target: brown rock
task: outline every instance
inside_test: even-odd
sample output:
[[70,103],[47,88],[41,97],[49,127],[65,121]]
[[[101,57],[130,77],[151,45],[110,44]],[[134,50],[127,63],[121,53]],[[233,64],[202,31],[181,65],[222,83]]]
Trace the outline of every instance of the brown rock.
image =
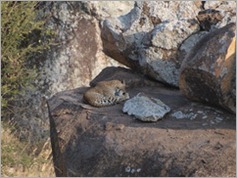
[[[48,101],[49,106],[51,137],[54,164],[56,176],[98,176],[102,177],[129,176],[152,176],[156,177],[161,176],[165,177],[168,176],[235,176],[235,169],[236,165],[235,158],[235,116],[224,111],[187,100],[178,90],[169,88],[163,85],[154,83],[154,85],[145,85],[138,87],[129,87],[128,92],[132,97],[142,92],[151,97],[158,98],[173,109],[163,119],[155,123],[147,123],[141,122],[130,116],[122,112],[123,103],[109,107],[99,108],[90,107],[82,102],[82,96],[87,88],[79,88],[58,93]],[[108,76],[119,74],[121,76],[128,76],[132,78],[132,72],[130,71],[112,68],[110,75],[99,77],[102,80],[108,80]],[[136,82],[139,80],[139,76],[133,73],[133,78],[137,78]],[[142,82],[145,79],[140,76]]]
[[234,113],[236,109],[235,103],[236,97],[232,94],[233,89],[235,86],[235,76],[236,64],[235,60],[236,56],[236,50],[235,46],[236,42],[236,33],[235,35],[236,25],[232,23],[222,28],[210,33],[200,40],[190,52],[188,56],[184,60],[182,65],[179,83],[180,88],[183,93],[189,98],[193,100],[203,101],[207,102],[211,104],[218,105]]

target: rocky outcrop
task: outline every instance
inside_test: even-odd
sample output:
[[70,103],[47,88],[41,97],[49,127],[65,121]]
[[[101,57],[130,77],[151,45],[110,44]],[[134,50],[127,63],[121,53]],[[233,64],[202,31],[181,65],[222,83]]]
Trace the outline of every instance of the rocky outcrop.
[[[100,36],[99,22],[97,17],[104,18],[106,17],[104,12],[100,6],[100,4],[95,2],[92,3],[88,2],[47,2],[45,6],[48,6],[48,9],[52,15],[48,26],[53,29],[58,36],[58,41],[60,45],[49,53],[48,58],[44,63],[42,69],[43,74],[41,79],[49,86],[50,93],[53,94],[63,90],[70,89],[80,86],[87,85],[101,70],[107,66],[118,66],[118,63],[107,56],[102,51],[102,42]],[[108,3],[107,9],[111,11],[113,9],[120,16],[122,12],[126,14],[126,11],[118,12],[118,7],[111,8]]]
[[217,25],[212,26],[213,29],[220,28],[225,26],[230,23],[235,23],[236,21],[236,1],[206,1],[204,5],[204,8],[207,9],[214,9],[224,18],[216,24]]
[[86,10],[86,12],[95,17],[99,20],[103,20],[107,18],[116,17],[126,14],[134,7],[134,1],[83,1],[85,2],[81,2]]
[[81,1],[75,2],[39,2],[38,5],[41,10],[38,18],[48,15],[48,28],[52,29],[57,38],[54,46],[40,57],[40,60],[36,55],[32,61],[32,66],[37,66],[38,71],[37,78],[34,82],[35,89],[33,91],[31,87],[29,87],[25,90],[23,98],[15,103],[16,107],[20,106],[27,109],[16,112],[13,120],[20,129],[19,137],[24,140],[29,140],[33,142],[43,141],[49,137],[49,131],[48,114],[45,99],[50,97],[56,93],[62,91],[75,88],[81,86],[86,85],[104,68],[108,66],[121,66],[119,63],[105,55],[102,51],[102,44],[100,34],[99,21],[104,19],[109,16],[118,16],[128,12],[133,6],[133,2],[106,2],[107,5],[104,9],[102,6],[105,2],[85,2]]
[[209,31],[215,30],[216,29],[221,28],[225,26],[230,23],[235,23],[236,21],[236,1],[206,1],[204,4],[204,8],[205,10],[199,12],[197,17],[202,28],[203,29]]
[[[69,11],[69,13],[76,14],[76,18],[67,18],[68,14],[61,10],[54,15],[63,21],[63,29],[67,29],[67,24],[75,24],[69,27],[85,26],[77,29],[71,39],[62,45],[72,45],[71,48],[61,49],[59,56],[67,49],[69,57],[66,61],[78,55],[78,60],[73,65],[80,69],[80,75],[74,75],[73,71],[66,68],[68,76],[76,76],[78,81],[73,80],[72,88],[76,87],[75,82],[89,83],[89,79],[86,74],[96,71],[97,63],[92,61],[103,58],[97,52],[102,50],[97,44],[98,37],[96,19],[104,20],[101,24],[101,36],[103,41],[103,51],[109,56],[133,69],[133,70],[117,67],[105,68],[95,79],[90,82],[90,86],[95,86],[98,81],[119,80],[125,80],[131,100],[127,101],[128,105],[121,103],[110,107],[96,108],[84,103],[82,99],[84,93],[88,88],[84,87],[68,90],[55,94],[48,102],[50,121],[50,133],[56,176],[141,176],[235,176],[236,172],[235,115],[212,105],[216,104],[232,112],[235,107],[234,103],[235,93],[235,42],[234,25],[229,23],[234,19],[234,12],[230,2],[225,3],[220,1],[216,2],[217,6],[209,2],[191,1],[167,2],[151,1],[147,2],[136,2],[134,7],[128,14],[109,18],[103,8],[93,3],[81,3],[84,14],[78,16],[76,11]],[[183,92],[154,81],[145,77],[146,75],[154,79],[173,86],[180,87]],[[77,5],[58,2],[59,8],[70,9]],[[157,103],[163,105],[166,111],[157,117]],[[207,101],[210,105],[198,103],[192,100]],[[89,28],[88,33],[80,33],[86,27]],[[139,97],[138,93],[144,93],[145,98]],[[142,107],[146,101],[150,104],[146,107]],[[155,108],[151,114],[149,106]],[[67,77],[60,82],[68,82]],[[65,89],[62,83],[60,90]],[[230,24],[220,30],[225,24]],[[83,44],[83,46],[76,46],[76,44]],[[151,122],[142,122],[138,119]],[[139,105],[134,108],[134,103]],[[55,85],[60,84],[56,80]],[[226,13],[230,16],[222,15]],[[140,112],[143,108],[145,112]],[[183,93],[191,100],[186,98]]]
[[202,101],[217,105],[227,109],[235,113],[236,111],[236,99],[235,95],[233,96],[232,92],[236,86],[235,82],[236,58],[236,25],[232,23],[228,25],[207,35],[201,40],[200,40],[185,59],[182,66],[179,85],[182,92],[190,99]]
[[[142,72],[157,80],[170,85],[178,87],[180,68],[183,60],[192,48],[204,33],[203,31],[210,31],[215,28],[219,28],[234,21],[236,3],[228,2],[225,3],[218,1],[218,6],[211,5],[212,3],[192,1],[185,2],[183,1],[164,1],[160,2],[156,1],[151,1],[147,2],[136,2],[135,7],[128,14],[115,18],[105,19],[102,24],[102,32],[103,48],[105,53],[118,61],[131,68]],[[214,9],[205,10],[205,8],[212,8],[213,6]]]
[[124,79],[128,86],[127,90],[132,98],[142,92],[149,97],[159,99],[172,109],[161,120],[151,123],[141,122],[134,117],[128,115],[122,112],[123,103],[118,104],[110,107],[95,108],[82,102],[83,94],[88,88],[78,88],[58,93],[48,101],[49,106],[51,137],[54,164],[56,176],[85,176],[115,177],[132,176],[137,177],[150,176],[157,177],[200,176],[204,177],[211,176],[235,176],[236,172],[236,161],[235,116],[223,110],[193,102],[185,98],[178,89],[173,89],[139,75],[128,69],[111,67],[102,71],[101,75],[97,76],[93,83],[113,79]]
[[159,2],[151,1],[149,2],[137,2],[134,8],[126,15],[111,19],[106,19],[102,25],[102,35],[104,50],[105,53],[115,59],[133,69],[140,70],[145,74],[147,74],[157,80],[174,86],[178,86],[178,79],[180,62],[177,58],[179,45],[189,36],[199,30],[199,25],[194,19],[199,9],[194,2]]

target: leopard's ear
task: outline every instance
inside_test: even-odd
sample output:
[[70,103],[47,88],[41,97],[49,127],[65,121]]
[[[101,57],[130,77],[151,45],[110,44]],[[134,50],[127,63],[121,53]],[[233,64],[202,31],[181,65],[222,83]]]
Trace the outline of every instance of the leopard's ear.
[[126,84],[124,79],[123,81],[122,79],[121,83],[124,84]]

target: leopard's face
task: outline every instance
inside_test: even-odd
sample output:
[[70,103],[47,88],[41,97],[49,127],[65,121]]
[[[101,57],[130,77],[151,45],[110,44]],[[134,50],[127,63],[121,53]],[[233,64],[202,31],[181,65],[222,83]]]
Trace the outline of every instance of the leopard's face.
[[129,99],[129,94],[124,90],[117,87],[116,87],[114,95],[116,95],[114,96],[119,98],[119,101],[123,101]]

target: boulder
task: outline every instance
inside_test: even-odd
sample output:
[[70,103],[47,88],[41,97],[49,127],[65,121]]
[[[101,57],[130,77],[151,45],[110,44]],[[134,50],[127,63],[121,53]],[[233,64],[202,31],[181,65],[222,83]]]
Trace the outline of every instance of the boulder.
[[94,16],[98,15],[102,16],[99,6],[99,4],[94,4],[87,2],[46,2],[47,9],[52,15],[47,26],[54,30],[57,35],[59,45],[51,50],[43,64],[41,70],[42,72],[41,79],[44,84],[48,86],[48,91],[52,94],[65,90],[81,86],[86,85],[104,68],[112,65],[117,66],[121,65],[114,60],[105,55],[102,51],[102,43],[100,35],[99,21]]
[[166,2],[150,1],[148,2],[136,2],[135,7],[126,15],[115,18],[106,19],[102,23],[102,31],[101,35],[103,42],[103,49],[106,54],[127,66],[148,75],[157,80],[174,86],[178,86],[179,68],[183,58],[177,59],[178,51],[179,47],[185,39],[200,30],[196,17],[197,14],[200,9],[196,3],[190,1],[188,2],[181,1],[177,2],[169,1]]
[[236,8],[236,1],[206,1],[204,4],[204,8],[207,9],[212,9],[221,10],[225,11],[234,12]]
[[184,95],[185,95],[190,99],[194,100],[207,102],[216,105],[218,105],[234,113],[236,112],[236,98],[234,94],[233,96],[233,91],[236,85],[235,79],[236,61],[236,35],[235,33],[236,29],[236,25],[232,23],[228,25],[211,33],[208,34],[201,39],[190,52],[184,60],[181,69],[180,77],[179,86]]
[[99,20],[103,20],[107,18],[116,17],[126,14],[134,7],[134,1],[85,1],[83,2],[82,2],[86,8],[88,12]]
[[139,93],[143,93],[149,97],[159,99],[172,109],[169,114],[168,112],[160,121],[148,123],[140,121],[122,112],[123,103],[108,107],[96,108],[82,102],[83,93],[88,89],[84,87],[65,91],[56,94],[48,101],[52,150],[54,164],[56,176],[84,177],[88,176],[93,177],[117,177],[132,177],[156,177],[160,176],[164,177],[193,176],[199,177],[216,176],[222,176],[224,177],[236,175],[236,141],[235,137],[236,131],[236,123],[235,116],[223,110],[191,101],[185,98],[178,89],[171,88],[148,79],[144,76],[139,75],[128,69],[111,67],[102,71],[102,75],[97,76],[95,82],[111,79],[125,79],[125,83],[129,83],[127,91],[132,98]]
[[[147,2],[136,2],[134,7],[128,14],[120,16],[116,18],[109,18],[104,20],[101,24],[101,35],[103,42],[103,52],[123,64],[133,69],[148,75],[158,81],[177,87],[179,86],[179,81],[180,67],[184,58],[186,57],[189,51],[183,50],[180,47],[189,45],[189,50],[199,40],[201,35],[208,32],[222,27],[232,22],[235,22],[236,16],[235,10],[236,4],[235,2],[219,2],[181,1],[149,1]],[[186,40],[190,43],[185,44]]]
[[[128,12],[133,6],[134,2],[106,2],[107,6],[103,8],[104,2],[95,1],[89,2],[80,1],[74,2],[51,1],[53,2],[39,2],[37,6],[41,9],[38,18],[44,17],[48,15],[47,28],[52,29],[56,37],[56,44],[49,50],[43,52],[41,56],[35,55],[30,61],[32,66],[34,66],[38,69],[37,78],[34,82],[35,90],[30,86],[26,88],[23,96],[14,103],[16,111],[13,119],[17,126],[21,128],[19,135],[20,139],[29,140],[34,144],[39,141],[43,141],[43,142],[49,138],[49,132],[48,113],[44,98],[50,98],[56,93],[85,85],[86,85],[104,68],[110,66],[122,66],[118,62],[105,55],[102,50],[102,42],[100,36],[99,20],[112,15],[121,15]],[[26,109],[17,109],[19,106]]]

